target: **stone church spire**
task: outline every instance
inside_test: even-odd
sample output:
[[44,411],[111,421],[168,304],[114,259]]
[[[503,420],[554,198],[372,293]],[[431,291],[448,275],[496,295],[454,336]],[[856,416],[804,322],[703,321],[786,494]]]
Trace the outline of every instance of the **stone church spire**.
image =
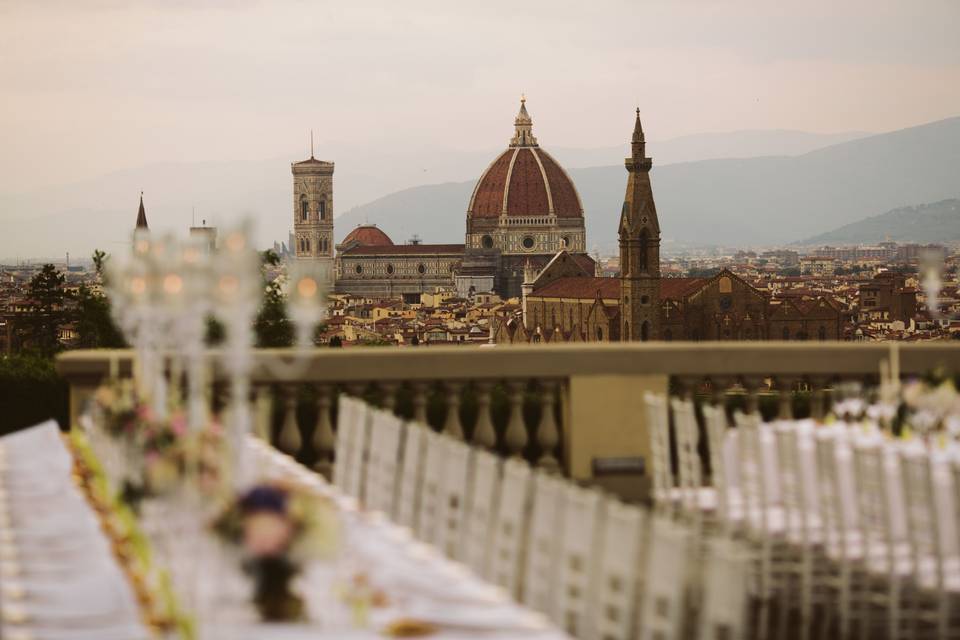
[[143,193],[141,192],[140,198],[139,209],[135,229],[139,230],[141,229],[145,230],[149,230],[143,200]]
[[515,134],[510,143],[510,147],[525,147],[538,146],[537,140],[532,133],[532,120],[527,111],[525,105],[525,96],[522,96],[520,109],[515,120]]
[[652,164],[652,159],[646,156],[645,140],[638,108],[631,144],[631,157],[625,159],[625,165],[628,175],[625,197],[622,209],[619,230],[621,282],[621,339],[646,341],[660,338],[660,294],[661,276],[659,260],[660,230],[649,174]]

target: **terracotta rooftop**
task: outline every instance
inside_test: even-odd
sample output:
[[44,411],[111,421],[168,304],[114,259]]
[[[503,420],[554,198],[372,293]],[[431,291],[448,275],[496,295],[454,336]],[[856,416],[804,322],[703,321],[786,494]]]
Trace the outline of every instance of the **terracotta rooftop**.
[[571,298],[592,300],[596,298],[598,291],[602,299],[618,299],[620,295],[620,280],[616,278],[586,277],[563,277],[553,281],[536,291],[533,295],[537,297],[552,298]]
[[695,291],[709,280],[706,278],[661,278],[661,299],[669,299],[678,300]]
[[359,225],[347,235],[341,243],[344,244],[355,241],[364,246],[394,246],[394,244],[387,234],[375,225]]

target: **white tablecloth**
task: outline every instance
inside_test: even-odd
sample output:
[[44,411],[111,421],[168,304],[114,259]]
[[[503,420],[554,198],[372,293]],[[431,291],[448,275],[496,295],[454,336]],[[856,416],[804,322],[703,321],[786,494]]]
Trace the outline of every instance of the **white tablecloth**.
[[[432,621],[440,630],[429,637],[445,640],[480,638],[501,639],[559,640],[567,637],[543,618],[513,602],[505,593],[474,576],[462,565],[448,560],[432,548],[413,540],[405,530],[387,521],[382,515],[358,510],[354,503],[317,475],[259,440],[249,439],[249,453],[261,478],[291,478],[330,498],[338,506],[342,524],[341,552],[333,559],[308,565],[297,585],[306,602],[310,621],[297,624],[265,624],[260,622],[249,602],[251,584],[241,575],[236,558],[227,559],[217,541],[204,531],[205,516],[184,512],[178,517],[171,510],[153,514],[153,522],[167,528],[159,546],[155,538],[155,556],[169,568],[182,606],[197,617],[200,637],[226,640],[379,638],[388,623],[401,617]],[[3,606],[19,606],[30,618],[22,624],[0,624],[0,637],[11,640],[137,640],[148,637],[125,575],[119,568],[93,512],[70,478],[71,458],[54,423],[48,423],[1,439],[0,469],[4,499],[16,537],[21,575],[14,584],[25,590],[25,599],[15,600],[0,595]],[[351,608],[344,603],[340,589],[346,580],[359,573],[365,574],[372,585],[387,594],[389,606],[371,609],[366,623],[358,627]],[[0,544],[0,569],[10,565]],[[0,586],[10,588],[11,581],[0,573]],[[157,510],[159,504],[146,502],[145,513]]]
[[140,612],[126,577],[119,568],[108,542],[91,507],[70,478],[72,459],[53,421],[0,438],[0,512],[0,570],[0,608],[4,612],[0,624],[0,637],[11,640],[136,640],[150,637],[140,618]]

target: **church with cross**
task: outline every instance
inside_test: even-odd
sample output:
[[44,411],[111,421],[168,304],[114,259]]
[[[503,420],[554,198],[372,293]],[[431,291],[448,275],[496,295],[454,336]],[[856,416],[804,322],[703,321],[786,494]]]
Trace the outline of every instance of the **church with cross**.
[[801,302],[787,299],[776,300],[727,269],[706,278],[663,278],[660,269],[661,229],[650,180],[651,158],[646,155],[646,143],[638,108],[631,143],[631,156],[625,159],[627,182],[618,228],[621,273],[616,278],[598,277],[571,254],[560,250],[542,270],[528,269],[522,285],[521,313],[498,324],[493,339],[498,343],[678,340],[839,340],[842,335],[842,313],[836,302],[826,297]]

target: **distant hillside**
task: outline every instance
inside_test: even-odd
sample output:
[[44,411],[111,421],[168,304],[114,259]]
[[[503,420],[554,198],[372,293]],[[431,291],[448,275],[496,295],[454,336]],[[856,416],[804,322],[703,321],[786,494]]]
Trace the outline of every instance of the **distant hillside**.
[[[708,160],[659,166],[655,145],[647,145],[654,160],[652,178],[657,206],[665,239],[688,243],[736,246],[741,245],[784,244],[860,220],[870,215],[918,202],[931,202],[960,197],[960,117],[837,144],[798,156]],[[473,181],[420,187],[394,193],[346,212],[336,220],[339,238],[364,221],[378,224],[399,243],[416,232],[427,242],[459,242],[464,233],[465,210],[474,185]],[[586,209],[588,246],[611,251],[616,245],[616,229],[627,176],[622,165],[569,170]]]
[[[0,234],[0,258],[60,256],[67,250],[75,257],[89,256],[94,247],[114,251],[129,242],[130,226],[135,219],[139,192],[144,189],[149,224],[153,230],[183,234],[193,217],[224,228],[244,216],[255,217],[258,244],[262,246],[286,238],[292,222],[290,161],[302,159],[305,149],[295,149],[277,158],[207,162],[162,162],[121,170],[92,179],[16,193],[0,178],[0,217],[5,233]],[[317,157],[336,161],[334,204],[336,215],[389,194],[398,195],[398,222],[393,233],[402,239],[414,232],[448,242],[461,237],[465,199],[445,183],[475,180],[508,140],[509,122],[503,138],[486,150],[463,151],[412,146],[390,147],[337,143],[317,145]],[[776,130],[758,130],[720,133],[705,133],[649,143],[661,164],[725,157],[750,157],[760,155],[793,155],[866,135],[861,132],[826,134]],[[584,149],[549,146],[549,150],[568,168],[617,164],[629,151],[625,145]],[[448,221],[460,223],[448,228],[431,217],[437,212],[459,212]],[[442,186],[425,188],[419,195],[402,191],[424,183]],[[363,213],[351,219],[363,221]],[[442,232],[433,235],[433,226]]]
[[960,241],[960,199],[949,199],[929,204],[896,208],[883,214],[871,217],[807,239],[796,244],[804,245],[875,243],[887,240],[901,242],[914,242],[923,243]]

